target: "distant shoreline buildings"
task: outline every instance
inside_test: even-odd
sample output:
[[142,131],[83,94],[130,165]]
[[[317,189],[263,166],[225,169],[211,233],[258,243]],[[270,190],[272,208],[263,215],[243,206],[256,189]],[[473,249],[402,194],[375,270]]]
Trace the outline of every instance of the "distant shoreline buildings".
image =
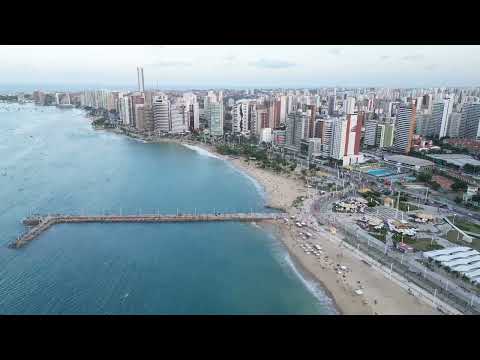
[[227,136],[253,138],[288,153],[311,159],[316,158],[334,160],[345,166],[363,162],[362,148],[382,149],[392,152],[407,154],[418,147],[419,140],[458,138],[473,141],[480,139],[480,88],[468,88],[390,89],[386,88],[325,88],[314,90],[273,90],[253,89],[243,90],[191,91],[187,92],[150,90],[145,89],[143,67],[137,67],[137,91],[88,90],[72,93],[47,93],[36,90],[31,96],[37,105],[75,106],[105,111],[112,126],[125,127],[148,136],[202,132],[209,136],[223,138]]

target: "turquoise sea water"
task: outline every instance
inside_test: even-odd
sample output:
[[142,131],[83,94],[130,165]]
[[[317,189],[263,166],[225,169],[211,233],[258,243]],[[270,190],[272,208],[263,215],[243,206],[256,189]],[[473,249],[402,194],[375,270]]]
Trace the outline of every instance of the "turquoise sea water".
[[0,314],[335,314],[331,302],[317,285],[302,276],[293,265],[280,242],[267,232],[251,224],[237,223],[159,224],[72,224],[55,226],[21,250],[10,249],[6,246],[24,230],[21,220],[31,212],[48,213],[157,212],[166,213],[202,211],[266,211],[261,191],[256,183],[222,160],[176,144],[146,144],[112,133],[93,130],[81,111],[13,104],[0,104]]

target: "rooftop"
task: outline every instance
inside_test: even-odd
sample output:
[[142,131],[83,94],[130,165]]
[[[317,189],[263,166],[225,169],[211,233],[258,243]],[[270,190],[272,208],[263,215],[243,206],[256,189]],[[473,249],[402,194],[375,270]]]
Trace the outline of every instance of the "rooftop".
[[431,158],[447,161],[445,162],[456,165],[460,167],[462,167],[467,164],[470,164],[474,166],[480,166],[480,161],[479,161],[468,155],[464,154],[442,154],[438,155],[427,155]]
[[453,271],[464,275],[473,282],[479,282],[480,270],[480,253],[473,249],[461,246],[462,247],[457,246],[439,250],[431,251],[423,253],[424,257],[429,258],[441,263],[441,265],[450,269]]
[[393,155],[389,156],[385,156],[385,160],[399,163],[412,166],[432,166],[435,164],[434,163],[428,160],[426,160],[410,156],[402,155]]

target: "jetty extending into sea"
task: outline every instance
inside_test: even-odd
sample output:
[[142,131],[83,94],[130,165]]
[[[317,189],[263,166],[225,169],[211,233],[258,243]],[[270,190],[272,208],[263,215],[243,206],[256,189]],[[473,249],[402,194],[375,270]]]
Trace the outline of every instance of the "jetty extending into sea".
[[257,213],[252,212],[248,213],[225,213],[203,214],[187,214],[165,215],[146,214],[140,215],[65,215],[60,214],[43,216],[41,215],[30,216],[22,220],[24,224],[29,227],[28,231],[18,237],[14,242],[9,245],[10,248],[21,248],[56,224],[73,223],[148,223],[183,222],[202,222],[225,221],[252,222],[281,219],[288,216],[284,213]]

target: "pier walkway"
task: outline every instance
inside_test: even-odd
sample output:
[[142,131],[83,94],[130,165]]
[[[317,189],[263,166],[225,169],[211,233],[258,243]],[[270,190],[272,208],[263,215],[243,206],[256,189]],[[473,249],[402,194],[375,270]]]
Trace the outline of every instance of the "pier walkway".
[[20,248],[24,246],[54,225],[66,223],[151,223],[174,222],[201,222],[224,221],[253,222],[268,220],[277,220],[288,216],[284,213],[255,213],[234,213],[200,214],[159,215],[151,215],[147,214],[139,215],[98,215],[94,216],[62,215],[32,216],[28,217],[23,220],[24,224],[31,227],[29,230],[17,238],[10,246],[12,248]]

